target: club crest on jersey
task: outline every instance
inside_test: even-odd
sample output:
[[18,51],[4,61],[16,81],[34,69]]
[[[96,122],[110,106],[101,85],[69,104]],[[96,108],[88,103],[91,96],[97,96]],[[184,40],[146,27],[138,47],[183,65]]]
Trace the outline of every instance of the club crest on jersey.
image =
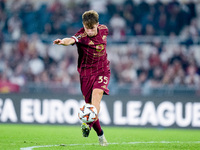
[[100,45],[96,45],[96,50],[97,52],[101,52],[104,48],[104,45],[102,44],[98,44]]

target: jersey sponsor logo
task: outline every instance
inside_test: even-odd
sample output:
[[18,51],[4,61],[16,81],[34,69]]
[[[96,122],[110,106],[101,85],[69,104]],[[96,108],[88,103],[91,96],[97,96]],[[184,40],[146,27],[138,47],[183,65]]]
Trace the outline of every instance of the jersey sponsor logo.
[[100,53],[99,52],[97,53],[93,53],[93,56],[96,57],[100,57],[104,55],[106,53],[104,51]]

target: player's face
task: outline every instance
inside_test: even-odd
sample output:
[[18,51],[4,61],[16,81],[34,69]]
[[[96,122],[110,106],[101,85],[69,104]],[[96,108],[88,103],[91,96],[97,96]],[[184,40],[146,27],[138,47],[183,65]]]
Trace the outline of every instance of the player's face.
[[88,28],[87,26],[83,24],[86,34],[90,37],[96,36],[98,31],[97,28],[99,24],[98,22],[97,24],[95,24],[92,28]]

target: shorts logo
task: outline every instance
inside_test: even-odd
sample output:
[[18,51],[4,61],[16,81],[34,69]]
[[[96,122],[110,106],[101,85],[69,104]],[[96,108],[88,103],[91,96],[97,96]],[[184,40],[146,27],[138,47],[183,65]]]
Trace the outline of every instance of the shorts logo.
[[100,87],[102,87],[102,88],[106,89],[106,85],[104,85]]

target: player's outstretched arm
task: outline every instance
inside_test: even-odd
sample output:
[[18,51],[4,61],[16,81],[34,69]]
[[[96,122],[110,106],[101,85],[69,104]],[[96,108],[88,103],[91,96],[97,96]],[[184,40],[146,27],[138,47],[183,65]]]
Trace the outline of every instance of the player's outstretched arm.
[[75,43],[75,40],[72,38],[66,38],[62,39],[57,39],[53,41],[53,44],[62,45],[66,46],[71,45]]

